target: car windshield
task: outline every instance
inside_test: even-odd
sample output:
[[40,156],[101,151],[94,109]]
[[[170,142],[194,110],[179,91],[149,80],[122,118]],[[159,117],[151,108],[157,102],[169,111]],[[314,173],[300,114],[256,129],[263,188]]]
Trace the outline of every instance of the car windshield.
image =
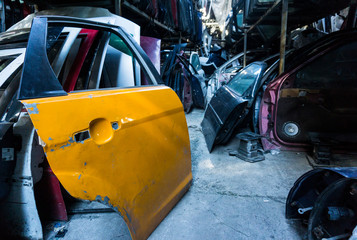
[[191,63],[196,70],[197,71],[199,71],[201,68],[201,66],[198,55],[196,54],[195,53],[192,57],[192,63]]
[[232,79],[227,85],[229,87],[239,94],[239,95],[243,95],[247,90],[257,79],[261,72],[262,68],[262,65],[253,63],[248,66],[240,71],[237,75],[235,75]]

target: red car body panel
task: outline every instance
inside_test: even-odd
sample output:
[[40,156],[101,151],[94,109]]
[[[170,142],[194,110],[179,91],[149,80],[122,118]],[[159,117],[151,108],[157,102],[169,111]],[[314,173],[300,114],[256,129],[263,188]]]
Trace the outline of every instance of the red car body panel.
[[[277,133],[276,124],[278,109],[278,104],[280,92],[285,81],[292,75],[319,57],[323,55],[333,49],[345,43],[348,43],[351,39],[344,39],[338,38],[337,41],[330,42],[326,44],[322,44],[315,49],[311,52],[307,52],[306,55],[311,55],[306,58],[299,60],[300,61],[289,69],[289,70],[278,76],[272,81],[268,85],[264,92],[260,106],[259,123],[259,128],[260,134],[265,137],[261,139],[264,150],[278,150],[276,149],[285,150],[292,150],[305,151],[309,150],[313,146],[310,144],[295,142],[288,142],[284,141],[279,137]],[[357,40],[356,39],[356,35],[352,36],[352,39]]]
[[81,34],[86,34],[86,36],[81,44],[79,51],[75,59],[74,63],[64,84],[63,88],[66,92],[70,92],[74,90],[79,75],[86,57],[89,51],[89,50],[93,43],[98,32],[98,30],[84,29],[82,29],[80,33]]

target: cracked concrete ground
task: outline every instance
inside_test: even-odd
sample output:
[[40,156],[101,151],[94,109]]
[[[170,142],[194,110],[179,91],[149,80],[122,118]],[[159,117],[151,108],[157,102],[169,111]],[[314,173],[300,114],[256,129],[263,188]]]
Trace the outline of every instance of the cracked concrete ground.
[[[277,155],[265,154],[266,159],[262,162],[248,163],[228,154],[232,150],[236,150],[237,140],[233,139],[227,146],[217,146],[211,154],[207,150],[200,126],[204,110],[195,110],[186,116],[190,134],[192,157],[193,185],[188,192],[151,235],[149,240],[185,239],[305,239],[306,229],[301,223],[285,219],[285,201],[290,189],[298,177],[312,168],[308,163],[305,152],[282,152]],[[98,214],[73,215],[67,225],[67,232],[63,239],[130,239],[130,235],[121,217],[115,213],[102,213]],[[49,235],[47,239],[54,238]]]
[[304,153],[297,153],[285,152],[275,155],[267,154],[264,162],[248,163],[228,154],[232,150],[236,150],[237,140],[233,139],[227,146],[217,146],[210,155],[207,149],[200,125],[203,115],[203,110],[195,110],[187,116],[191,143],[192,157],[193,184],[190,190],[171,212],[150,237],[150,239],[302,239],[304,231],[299,223],[288,221],[284,218],[285,210],[285,200],[290,189],[297,178],[305,172],[311,169],[306,160]]

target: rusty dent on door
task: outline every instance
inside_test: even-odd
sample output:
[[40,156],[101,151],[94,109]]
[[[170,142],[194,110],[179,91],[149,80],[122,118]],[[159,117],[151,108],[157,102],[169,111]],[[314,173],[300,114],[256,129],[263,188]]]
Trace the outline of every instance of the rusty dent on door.
[[192,180],[190,146],[186,121],[181,103],[173,91],[166,87],[158,87],[149,87],[109,90],[90,91],[70,93],[66,96],[26,100],[22,100],[40,137],[49,162],[52,169],[67,191],[74,197],[87,200],[104,202],[119,212],[127,224],[133,239],[146,239],[188,189]]

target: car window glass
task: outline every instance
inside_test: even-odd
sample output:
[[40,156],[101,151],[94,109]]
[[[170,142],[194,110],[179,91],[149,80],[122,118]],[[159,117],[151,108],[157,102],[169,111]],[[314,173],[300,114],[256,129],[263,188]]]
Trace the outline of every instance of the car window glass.
[[17,56],[11,56],[13,57],[8,57],[0,58],[0,72],[10,64],[16,57]]
[[[69,34],[62,26],[49,26],[47,32],[48,30],[46,46],[47,56],[50,63],[53,68],[54,66],[54,62],[56,58],[60,55],[63,50],[63,48]],[[77,38],[75,42],[76,44],[72,43],[70,49],[69,53],[67,53],[65,57],[65,61],[58,73],[54,68],[53,70],[58,78],[61,84],[65,84],[64,83],[70,71],[70,69],[73,64],[76,55],[77,55],[79,47],[84,37],[83,34],[75,37]]]
[[192,56],[192,61],[191,65],[192,64],[196,70],[197,71],[198,71],[202,68],[201,67],[200,61],[198,55],[194,54]]
[[242,27],[243,27],[243,11],[242,13],[241,9],[237,15],[237,26]]
[[[81,90],[85,89],[98,88],[92,84],[90,88],[90,80],[97,82],[99,81],[99,73],[101,72],[101,68],[94,71],[94,67],[101,58],[96,57],[104,54],[103,49],[99,49],[100,42],[104,41],[107,42],[108,38],[107,34],[101,31],[89,29],[82,29],[79,34],[86,33],[85,39],[82,39],[79,49],[68,76],[67,75],[67,79],[71,79],[76,82],[74,90]],[[73,76],[72,71],[78,72],[78,76],[77,80],[71,76]]]
[[232,62],[232,67],[236,67],[240,65],[239,61],[238,60],[237,58],[236,60]]
[[258,64],[253,63],[248,66],[240,71],[240,72],[231,79],[227,85],[229,87],[239,94],[239,95],[243,95],[248,88],[256,81],[262,70],[262,66]]
[[7,87],[13,78],[13,77],[20,69],[22,65],[23,61],[24,53],[21,54],[7,55],[4,55],[0,57],[0,89],[3,90]]
[[233,67],[233,62],[232,62],[228,64],[222,69],[225,70],[223,69],[228,69]]
[[[56,67],[60,66],[59,69],[53,69],[58,79],[63,86],[64,90],[68,92],[70,91],[88,89],[89,80],[92,75],[97,73],[91,71],[97,52],[99,42],[103,34],[99,30],[72,28],[63,28],[60,37],[56,38],[56,44],[52,44],[51,51],[48,51],[48,57],[52,67],[56,66]],[[63,57],[59,58],[59,55],[66,55]],[[55,52],[54,53],[51,59],[51,52]],[[62,61],[61,63],[52,61],[58,61]],[[72,32],[75,35],[74,40]]]
[[72,28],[50,26],[48,30],[47,42],[46,46],[48,59],[59,81],[67,92],[79,90],[105,88],[138,86],[143,85],[152,84],[151,80],[142,72],[138,61],[126,43],[116,34],[103,31],[90,29]]
[[307,65],[297,72],[291,79],[294,79],[294,88],[320,89],[345,88],[357,88],[357,61],[356,57],[357,53],[357,42],[352,42],[339,47],[325,54]]
[[120,37],[114,34],[111,34],[109,43],[105,57],[104,63],[103,70],[100,82],[100,88],[122,87],[135,86],[135,78],[139,76],[135,73],[140,70],[136,63],[132,53]]
[[114,34],[111,34],[110,37],[109,45],[114,48],[123,53],[132,57],[133,55],[129,48],[128,47],[120,37]]
[[3,84],[1,89],[0,90],[0,111],[1,121],[5,121],[3,120],[9,121],[14,117],[18,116],[18,115],[22,108],[22,104],[17,100],[16,94],[20,80],[21,74],[21,67],[18,68],[18,69],[13,72],[6,83],[7,84]]
[[80,36],[78,36],[73,43],[68,53],[64,63],[62,69],[60,69],[60,73],[58,77],[59,81],[63,84],[67,78],[76,58],[77,55],[80,47],[82,43],[83,38]]

